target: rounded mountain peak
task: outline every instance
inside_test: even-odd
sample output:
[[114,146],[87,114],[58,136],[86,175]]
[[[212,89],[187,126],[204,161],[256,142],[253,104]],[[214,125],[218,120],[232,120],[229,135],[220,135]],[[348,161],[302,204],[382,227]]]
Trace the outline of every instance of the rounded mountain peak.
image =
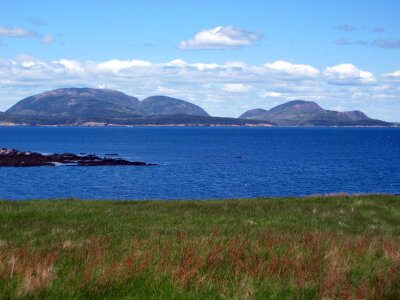
[[186,101],[166,96],[153,96],[143,99],[145,100],[140,101],[139,108],[142,113],[148,115],[176,115],[180,114],[189,115],[206,116],[210,116],[207,112],[200,107],[196,105]]
[[137,98],[129,96],[121,92],[107,89],[79,88],[61,88],[32,96],[21,100],[7,111],[9,113],[23,115],[42,116],[66,116],[73,115],[78,117],[85,116],[100,116],[104,114],[112,115],[131,114],[136,112],[139,100]]
[[255,109],[254,109],[247,111],[241,115],[240,114],[239,118],[252,119],[259,119],[264,117],[268,112],[267,110],[259,108]]
[[294,100],[277,106],[271,109],[270,112],[278,112],[290,110],[291,111],[301,113],[305,113],[319,111],[323,111],[323,109],[316,103],[311,101],[299,100]]

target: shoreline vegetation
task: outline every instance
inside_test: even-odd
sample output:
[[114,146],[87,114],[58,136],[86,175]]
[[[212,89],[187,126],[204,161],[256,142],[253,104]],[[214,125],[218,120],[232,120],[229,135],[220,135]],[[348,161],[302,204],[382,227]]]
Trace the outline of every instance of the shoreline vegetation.
[[[40,127],[278,127],[270,124],[244,124],[240,125],[236,124],[228,125],[230,124],[185,124],[181,123],[173,124],[147,124],[129,125],[108,123],[94,122],[89,122],[73,124],[46,125],[42,124],[37,124],[33,125],[29,124],[5,123],[0,122],[0,126],[7,127],[25,127],[29,126]],[[388,127],[386,126],[376,126],[379,127]],[[371,127],[370,125],[365,127]]]
[[0,294],[2,298],[57,299],[113,299],[118,298],[141,299],[268,299],[400,299],[400,195],[354,195],[338,194],[326,196],[320,195],[296,198],[270,198],[194,201],[85,201],[73,199],[17,201],[0,201]]
[[28,124],[21,124],[4,122],[0,122],[0,127],[129,127],[172,127],[261,127],[284,128],[350,128],[396,128],[400,127],[400,123],[394,123],[390,126],[372,125],[284,125],[262,124],[198,124],[186,124],[182,123],[172,124],[149,124],[127,125],[120,124],[91,122],[72,124],[59,124],[55,125],[35,124],[36,125]]

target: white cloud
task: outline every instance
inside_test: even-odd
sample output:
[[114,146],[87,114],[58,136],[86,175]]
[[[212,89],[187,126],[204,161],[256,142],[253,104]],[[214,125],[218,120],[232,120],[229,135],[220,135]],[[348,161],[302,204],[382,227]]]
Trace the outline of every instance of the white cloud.
[[240,61],[233,61],[225,63],[225,66],[231,68],[236,68],[243,69],[247,67],[248,66],[244,63]]
[[264,93],[260,96],[263,98],[270,98],[268,97],[275,98],[280,98],[284,95],[282,93],[274,92],[267,92],[265,93]]
[[41,38],[41,42],[44,44],[49,45],[54,43],[54,38],[50,35],[46,35]]
[[110,71],[114,73],[117,73],[124,69],[126,69],[134,67],[147,67],[151,65],[151,63],[147,61],[139,60],[133,60],[129,61],[125,60],[124,61],[113,59],[115,60],[111,60],[98,64],[98,66],[99,70],[106,71]]
[[48,34],[46,35],[42,35],[36,32],[20,27],[0,27],[0,37],[24,38],[34,38],[38,40],[43,44],[45,45],[49,45],[54,43],[54,37]]
[[158,92],[165,95],[175,95],[179,94],[179,90],[171,88],[160,86],[157,87],[157,92]]
[[301,64],[295,64],[279,60],[281,61],[276,61],[272,63],[270,63],[264,64],[264,67],[272,71],[286,74],[288,75],[304,77],[314,77],[318,75],[319,75],[319,70],[309,65]]
[[352,64],[343,64],[325,68],[324,75],[329,81],[331,84],[353,85],[371,83],[375,82],[376,80],[374,76],[371,72],[361,70]]
[[183,50],[192,50],[215,49],[228,49],[237,48],[245,46],[250,46],[261,39],[262,35],[258,32],[247,31],[243,29],[238,27],[228,26],[219,26],[212,29],[206,29],[199,32],[191,39],[180,43],[179,48]]
[[200,63],[196,63],[191,65],[195,67],[200,71],[204,71],[211,70],[215,69],[219,67],[219,65],[214,63],[212,64]]
[[67,71],[77,74],[83,74],[85,71],[85,69],[84,69],[79,61],[70,60],[64,59],[60,59],[62,60],[56,61],[53,63],[58,63],[62,65],[65,69]]
[[0,27],[0,36],[5,37],[31,37],[36,35],[36,33],[28,30],[24,28],[18,27]]
[[164,64],[166,66],[181,67],[185,67],[189,64],[185,61],[180,59],[177,59],[173,60],[169,62]]
[[10,70],[12,70],[14,74],[21,74],[25,72],[42,72],[47,70],[47,63],[30,56],[24,55],[20,55],[14,60],[10,60],[9,63],[14,67]]
[[396,81],[400,82],[400,70],[396,70],[398,71],[395,71],[391,73],[387,73],[382,75],[383,78],[389,81]]
[[225,84],[223,85],[223,89],[228,92],[235,93],[245,93],[250,91],[251,87],[250,85],[240,84],[234,83],[236,84]]

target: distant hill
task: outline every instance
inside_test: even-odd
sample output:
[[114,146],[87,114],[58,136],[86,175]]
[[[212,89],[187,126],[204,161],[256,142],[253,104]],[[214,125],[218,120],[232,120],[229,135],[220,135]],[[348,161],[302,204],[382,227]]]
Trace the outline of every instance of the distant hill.
[[43,93],[26,98],[20,101],[8,110],[7,113],[12,114],[28,116],[55,117],[82,117],[80,118],[101,117],[107,118],[114,117],[142,116],[153,115],[172,115],[177,114],[190,115],[209,116],[203,109],[193,104],[186,101],[164,96],[153,96],[140,101],[135,97],[129,96],[121,92],[113,90],[84,88],[64,88]]
[[262,120],[279,125],[288,126],[388,126],[393,124],[384,121],[371,119],[362,112],[360,111],[351,111],[341,112],[322,109],[316,102],[299,100],[295,100],[277,106],[269,110],[259,109],[250,110],[241,115],[239,118],[255,120]]
[[139,102],[139,112],[143,115],[171,115],[178,114],[187,115],[206,116],[210,115],[200,107],[189,102],[165,96],[151,96]]
[[139,104],[138,99],[117,91],[111,90],[84,88],[65,88],[46,92],[23,99],[9,109],[7,113],[12,114],[28,116],[55,117],[110,117],[139,115],[137,108]]

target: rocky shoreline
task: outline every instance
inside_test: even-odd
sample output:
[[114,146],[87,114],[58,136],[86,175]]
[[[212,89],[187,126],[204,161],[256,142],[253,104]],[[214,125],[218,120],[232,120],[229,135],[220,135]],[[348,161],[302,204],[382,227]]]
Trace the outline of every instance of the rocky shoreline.
[[23,167],[46,166],[55,166],[59,165],[76,166],[153,166],[157,165],[138,161],[130,161],[118,158],[101,157],[94,155],[80,155],[68,153],[60,154],[51,154],[47,155],[34,152],[25,152],[12,149],[1,148],[0,151],[0,167]]

